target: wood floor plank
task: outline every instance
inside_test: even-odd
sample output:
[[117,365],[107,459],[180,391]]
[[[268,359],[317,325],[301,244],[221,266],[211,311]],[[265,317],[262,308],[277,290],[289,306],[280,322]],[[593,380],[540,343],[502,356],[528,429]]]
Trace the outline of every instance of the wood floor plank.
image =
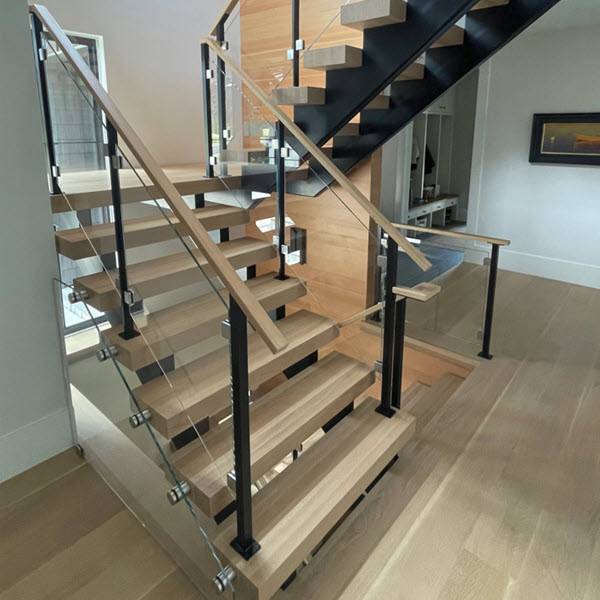
[[16,503],[41,490],[48,485],[77,469],[85,465],[85,461],[78,455],[75,449],[71,448],[9,480],[0,484],[0,518]]
[[99,526],[122,510],[122,503],[88,465],[63,477],[15,505],[0,518],[0,556],[2,556],[2,569],[0,569],[0,591],[9,588],[56,555]]
[[205,597],[193,585],[185,575],[179,570],[172,573],[153,589],[142,597],[139,600],[203,600]]

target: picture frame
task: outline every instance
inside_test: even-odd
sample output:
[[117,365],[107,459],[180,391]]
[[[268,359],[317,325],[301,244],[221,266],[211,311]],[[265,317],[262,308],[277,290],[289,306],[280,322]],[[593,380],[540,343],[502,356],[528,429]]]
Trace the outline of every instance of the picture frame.
[[600,166],[600,113],[559,113],[557,114],[534,114],[530,152],[530,163]]

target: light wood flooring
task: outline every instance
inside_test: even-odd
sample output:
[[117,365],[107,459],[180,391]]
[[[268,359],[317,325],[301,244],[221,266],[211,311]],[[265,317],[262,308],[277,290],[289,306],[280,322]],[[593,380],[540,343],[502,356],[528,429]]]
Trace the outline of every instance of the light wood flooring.
[[[432,600],[600,600],[600,308],[600,291],[513,273],[500,272],[493,362],[483,362],[409,445],[389,473],[330,538],[287,590],[275,596],[281,599]],[[0,600],[51,598],[200,598],[184,577],[90,469],[71,457],[62,469],[35,470],[0,487]],[[335,342],[338,349],[353,354],[367,348],[364,330],[353,325]],[[449,320],[474,324],[467,300],[446,313]],[[371,339],[371,351],[376,352],[378,341]]]
[[203,597],[111,490],[84,460],[80,459],[74,450],[70,450],[0,485],[0,600],[165,600],[195,600]]

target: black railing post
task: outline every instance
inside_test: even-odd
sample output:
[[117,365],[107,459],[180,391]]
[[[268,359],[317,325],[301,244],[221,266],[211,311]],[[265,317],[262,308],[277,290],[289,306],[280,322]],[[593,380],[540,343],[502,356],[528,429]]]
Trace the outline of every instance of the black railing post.
[[45,45],[43,27],[42,23],[36,15],[32,15],[33,27],[33,35],[39,87],[47,145],[47,151],[49,166],[49,172],[51,180],[51,190],[52,194],[58,194],[61,192],[59,182],[60,171],[57,163],[50,104],[48,82],[46,70],[47,51]]
[[212,73],[210,67],[210,57],[208,44],[204,43],[201,46],[202,81],[203,89],[203,109],[204,125],[206,176],[210,178],[214,177],[214,164],[212,134],[212,117],[211,94],[211,85]]
[[277,278],[281,280],[287,279],[286,272],[286,254],[285,242],[286,220],[285,204],[286,196],[285,147],[285,128],[279,120],[276,126],[276,140],[277,148],[275,152],[276,168],[276,182],[277,204],[276,227],[278,239],[279,268]]
[[393,416],[395,412],[392,407],[392,384],[394,365],[395,320],[396,312],[396,299],[393,289],[396,283],[398,259],[398,247],[395,241],[388,237],[387,246],[387,253],[385,283],[384,308],[384,332],[382,366],[382,379],[381,404],[378,406],[377,411],[387,417]]
[[112,123],[108,120],[107,125],[108,152],[113,210],[118,263],[119,281],[123,322],[123,332],[119,335],[124,339],[131,339],[139,335],[135,328],[134,320],[131,314],[131,307],[134,303],[133,293],[129,290],[126,261],[126,254],[122,213],[121,206],[121,192],[119,171],[120,167],[120,158],[118,154],[118,134]]
[[402,385],[404,353],[406,314],[407,299],[405,297],[397,299],[395,307],[396,309],[395,313],[394,354],[393,374],[391,390],[392,406],[397,409],[401,408]]
[[247,320],[245,315],[233,297],[231,297],[229,311],[230,341],[231,373],[231,395],[233,410],[234,448],[237,524],[237,536],[231,543],[232,547],[248,561],[261,547],[253,538],[252,517],[252,488],[250,449],[250,432],[248,356]]
[[292,0],[292,46],[293,80],[293,87],[299,87],[300,83],[300,50],[299,46],[300,38],[300,0]]
[[[225,62],[219,57],[217,59],[217,101],[218,111],[219,133],[219,147],[221,151],[227,150],[229,137],[227,127],[227,107]],[[223,49],[227,49],[227,44],[225,40],[225,25],[228,15],[225,15],[217,27],[216,33],[217,41]]]
[[493,244],[490,264],[485,319],[483,338],[483,348],[479,355],[481,357],[490,360],[494,357],[490,354],[494,311],[495,298],[497,279],[499,257],[500,245]]

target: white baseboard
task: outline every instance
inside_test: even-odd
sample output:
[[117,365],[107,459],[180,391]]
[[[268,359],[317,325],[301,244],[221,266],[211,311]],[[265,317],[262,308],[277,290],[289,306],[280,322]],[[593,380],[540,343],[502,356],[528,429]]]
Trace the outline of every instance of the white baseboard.
[[517,272],[593,288],[600,289],[600,266],[592,265],[525,253],[503,248],[500,253],[500,268]]
[[71,430],[69,410],[64,408],[0,437],[0,482],[7,480],[48,459],[71,447],[75,444]]

